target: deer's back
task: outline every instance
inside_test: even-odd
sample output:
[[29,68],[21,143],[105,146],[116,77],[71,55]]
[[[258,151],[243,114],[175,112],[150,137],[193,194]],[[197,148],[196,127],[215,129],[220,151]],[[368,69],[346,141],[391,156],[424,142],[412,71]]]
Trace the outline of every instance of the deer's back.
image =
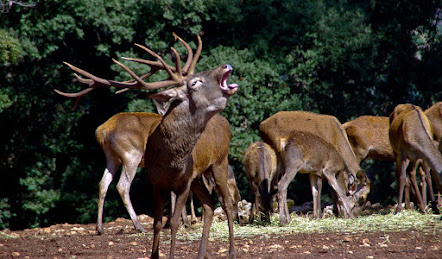
[[137,112],[133,112],[129,113],[118,113],[110,118],[96,129],[96,137],[98,142],[105,152],[113,152],[121,159],[125,153],[135,151],[144,153],[148,137],[158,124],[160,123],[162,116],[157,114]]
[[326,169],[331,172],[341,172],[344,168],[344,161],[334,146],[318,136],[307,132],[295,131],[283,137],[284,146],[283,159],[286,165],[289,164],[296,164],[301,166],[299,172],[309,173],[322,171],[322,169]]
[[337,118],[330,115],[326,115],[303,111],[282,111],[284,112],[279,112],[265,120],[261,123],[259,129],[262,139],[281,152],[281,137],[285,136],[293,131],[297,131],[308,132],[323,139],[327,142],[334,146],[337,151],[341,154],[346,165],[353,174],[361,170],[358,162],[353,152],[345,132]]
[[359,117],[354,120],[344,123],[343,126],[347,134],[350,143],[356,156],[361,160],[365,159],[364,154],[371,158],[386,160],[394,160],[393,151],[391,147],[388,135],[389,125],[389,118],[384,116],[372,116],[367,115]]

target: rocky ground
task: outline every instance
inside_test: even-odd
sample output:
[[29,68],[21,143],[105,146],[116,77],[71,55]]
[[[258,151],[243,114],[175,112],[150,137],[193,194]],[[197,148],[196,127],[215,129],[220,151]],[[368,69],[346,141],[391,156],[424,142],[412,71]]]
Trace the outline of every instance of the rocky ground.
[[[385,231],[381,229],[364,233],[360,232],[318,233],[307,234],[303,233],[281,234],[270,235],[266,234],[244,238],[236,237],[235,241],[237,257],[242,258],[442,258],[442,231],[439,224],[431,225],[419,230],[411,229],[404,231]],[[134,229],[130,220],[120,218],[115,221],[103,224],[106,232],[102,235],[97,235],[94,224],[83,225],[79,224],[59,224],[44,228],[37,228],[18,231],[4,230],[0,232],[0,258],[149,258],[152,244],[152,233],[138,234]],[[176,258],[194,258],[198,250],[199,240],[189,241],[181,236],[177,243]],[[210,239],[208,250],[208,258],[226,258],[228,254],[228,239]],[[170,231],[165,229],[161,238],[160,248],[162,257],[167,257],[170,241],[169,237]],[[201,231],[201,222],[191,227],[180,229],[180,232],[192,233],[198,236]],[[142,224],[151,230],[152,218],[142,214],[140,217]]]

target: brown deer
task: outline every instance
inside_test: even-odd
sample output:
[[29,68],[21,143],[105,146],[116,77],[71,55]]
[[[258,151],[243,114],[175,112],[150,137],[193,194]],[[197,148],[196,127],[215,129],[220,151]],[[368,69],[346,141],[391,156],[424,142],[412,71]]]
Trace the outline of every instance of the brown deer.
[[[98,216],[97,223],[97,230],[100,235],[103,232],[102,221],[104,202],[108,187],[120,165],[122,165],[122,172],[119,181],[117,185],[117,189],[130,216],[135,228],[141,232],[146,232],[138,220],[130,199],[130,187],[135,175],[138,167],[144,167],[144,156],[147,139],[159,123],[161,122],[162,116],[158,114],[139,112],[131,113],[119,113],[113,116],[97,128],[96,133],[96,138],[106,156],[106,167],[102,179],[99,184]],[[230,142],[230,126],[225,118],[217,114],[209,121],[207,126],[197,143],[193,151],[194,156],[197,161],[199,157],[205,157],[204,153],[207,153],[207,149],[212,150],[213,157],[209,159],[204,159],[207,163],[196,169],[204,171],[209,170],[211,165],[215,163],[217,157],[229,155],[226,147],[220,148],[214,145],[225,142]],[[211,135],[207,132],[214,132],[213,127],[218,124],[212,121],[221,121],[225,127],[219,129],[219,131],[228,130],[228,134],[219,134]],[[193,204],[193,199],[189,199],[191,202],[192,220],[196,220]],[[186,225],[190,225],[187,216],[183,208],[183,220]],[[234,203],[234,215],[237,215],[237,204]],[[228,136],[228,139],[218,139]],[[235,183],[230,189],[236,187]],[[232,180],[229,178],[230,185]]]
[[293,131],[291,133],[281,138],[281,147],[283,151],[281,155],[282,160],[285,171],[280,180],[281,185],[277,186],[283,188],[278,190],[278,195],[280,218],[282,218],[289,213],[286,201],[287,199],[287,188],[289,183],[293,180],[297,173],[305,173],[309,174],[310,181],[313,200],[313,214],[315,219],[322,218],[321,207],[321,201],[322,179],[326,180],[336,193],[338,197],[339,208],[345,209],[340,214],[346,216],[353,216],[351,206],[355,205],[347,194],[349,192],[344,175],[344,162],[342,157],[332,145],[321,138],[309,132]]
[[[420,107],[410,104],[398,104],[390,115],[389,139],[395,156],[396,164],[396,175],[398,183],[398,204],[396,210],[396,214],[402,210],[402,201],[405,184],[409,175],[410,179],[415,178],[415,166],[408,166],[410,163],[415,164],[420,158],[432,168],[431,173],[434,180],[439,191],[442,191],[442,156],[433,141],[433,133],[431,124],[428,118]],[[412,187],[415,191],[418,200],[418,204],[423,204],[422,198],[419,191],[415,180],[411,180]],[[420,207],[423,212],[425,208]]]
[[351,146],[359,164],[367,158],[379,160],[394,161],[393,151],[388,138],[389,118],[384,116],[376,116],[364,115],[343,124],[342,125],[346,132]]
[[[214,69],[194,74],[196,63],[201,53],[202,45],[200,37],[198,37],[198,47],[195,57],[188,44],[176,36],[188,51],[188,60],[182,69],[180,57],[174,48],[171,48],[176,58],[175,67],[168,66],[161,57],[146,47],[137,44],[159,61],[152,61],[140,59],[127,59],[151,66],[151,71],[140,77],[120,62],[113,60],[130,74],[135,80],[123,82],[112,81],[97,77],[85,71],[66,63],[71,69],[87,78],[77,77],[80,82],[88,84],[89,88],[74,94],[60,93],[66,96],[79,98],[99,86],[113,86],[126,89],[146,89],[151,90],[179,84],[179,87],[172,88],[147,96],[160,102],[170,102],[170,107],[146,142],[145,162],[147,177],[153,185],[155,207],[154,224],[154,239],[152,249],[152,258],[159,258],[159,244],[160,232],[163,226],[162,219],[165,203],[172,190],[177,196],[176,206],[170,223],[171,235],[170,258],[174,257],[176,235],[180,222],[180,215],[191,188],[204,207],[204,226],[198,254],[198,258],[206,257],[209,231],[213,218],[213,213],[215,202],[202,182],[200,170],[195,170],[199,165],[192,152],[199,138],[205,129],[207,124],[212,117],[226,107],[229,97],[236,93],[238,86],[234,84],[227,84],[227,79],[232,70],[231,65],[226,64]],[[232,211],[233,207],[227,186],[228,161],[226,157],[219,157],[218,166],[212,166],[211,172],[204,172],[214,178],[215,188],[220,197],[221,203],[228,219],[230,244],[229,258],[235,257]],[[166,70],[169,76],[167,80],[150,83],[143,81],[159,70]],[[224,125],[220,123],[214,126],[215,131],[210,134],[224,134],[220,129]],[[228,142],[220,144],[228,146]]]
[[[310,112],[300,111],[282,111],[275,114],[262,122],[259,127],[260,134],[263,140],[275,149],[278,156],[278,163],[280,163],[283,152],[282,138],[293,131],[301,131],[311,133],[322,138],[333,146],[340,154],[343,158],[345,167],[345,173],[343,178],[353,187],[348,189],[353,190],[354,183],[358,183],[357,192],[349,194],[354,194],[354,201],[361,204],[365,202],[368,196],[370,189],[370,182],[368,178],[362,170],[359,165],[348,141],[347,136],[340,123],[334,116],[318,114]],[[278,183],[278,190],[282,189],[286,189],[289,183],[284,182],[280,180]],[[289,213],[284,213],[280,223],[285,224],[289,219]],[[346,204],[345,208],[350,208],[355,207],[351,204]],[[353,217],[352,212],[348,215],[342,215],[345,217]],[[338,210],[347,213],[343,207]],[[283,167],[278,170],[285,170]]]
[[276,192],[277,176],[277,157],[275,151],[268,144],[258,141],[249,145],[243,160],[244,169],[248,180],[251,192],[251,199],[252,205],[250,213],[249,221],[251,224],[254,220],[255,212],[263,212],[262,220],[266,222],[270,222],[270,213],[273,212],[273,197]]
[[[345,129],[350,143],[359,162],[361,162],[367,158],[386,161],[394,161],[395,159],[388,135],[390,122],[388,117],[382,116],[376,116],[364,115],[343,124],[344,129]],[[419,208],[424,208],[426,203],[426,187],[428,183],[430,191],[430,199],[432,204],[432,208],[435,213],[438,213],[437,207],[434,202],[434,195],[432,192],[430,173],[423,170],[419,166],[419,172],[421,179],[421,190],[422,204],[418,204]],[[405,204],[406,208],[410,208],[409,197],[409,185],[408,180],[405,186]],[[422,162],[419,159],[416,163],[410,164],[410,173],[415,171],[415,168]],[[416,178],[414,174],[410,174],[410,180],[412,185],[415,185]]]

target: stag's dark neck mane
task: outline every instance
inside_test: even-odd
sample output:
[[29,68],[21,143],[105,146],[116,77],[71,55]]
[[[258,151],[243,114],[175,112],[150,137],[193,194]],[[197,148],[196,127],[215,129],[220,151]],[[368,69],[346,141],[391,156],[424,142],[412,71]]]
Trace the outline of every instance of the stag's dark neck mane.
[[192,161],[191,155],[194,147],[210,119],[215,113],[212,114],[200,109],[189,109],[189,102],[180,102],[178,103],[173,103],[161,122],[152,134],[148,140],[146,150],[146,164],[150,165],[145,169],[155,168],[155,170],[163,170],[162,174],[168,174],[177,176],[186,169]]

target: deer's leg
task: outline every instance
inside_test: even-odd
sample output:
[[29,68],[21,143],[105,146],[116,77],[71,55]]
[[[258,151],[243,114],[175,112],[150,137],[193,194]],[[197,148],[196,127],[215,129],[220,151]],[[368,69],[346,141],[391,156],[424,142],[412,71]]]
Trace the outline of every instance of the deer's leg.
[[429,167],[428,163],[424,162],[423,164],[425,175],[425,181],[428,187],[428,188],[430,199],[431,208],[432,208],[434,214],[440,214],[438,207],[437,208],[438,203],[434,195],[432,183],[430,169],[431,171],[430,165]]
[[190,203],[191,215],[191,223],[194,223],[198,221],[197,217],[196,216],[193,197],[193,193],[194,192],[190,191],[189,196]]
[[233,203],[232,198],[229,191],[227,182],[228,176],[228,161],[226,157],[222,163],[218,166],[212,165],[212,174],[215,185],[214,187],[220,198],[221,204],[223,209],[227,216],[229,231],[229,239],[230,243],[229,252],[229,258],[236,258],[236,254],[234,246],[233,220]]
[[396,158],[397,170],[396,177],[397,175],[398,192],[398,203],[396,209],[396,213],[398,213],[402,211],[402,201],[404,192],[404,188],[406,184],[407,179],[406,175],[406,171],[407,163],[408,165],[407,159],[403,159],[399,158],[397,160]]
[[183,208],[185,207],[186,201],[187,201],[190,189],[190,182],[188,185],[184,186],[182,190],[179,190],[175,192],[176,196],[176,202],[175,207],[173,211],[173,214],[170,221],[171,237],[170,257],[168,258],[174,258],[174,254],[176,241],[176,235],[179,227],[181,223],[181,219]]
[[285,225],[290,221],[290,217],[287,202],[287,192],[288,186],[297,174],[299,166],[293,165],[290,163],[289,165],[284,167],[285,169],[286,167],[284,174],[281,178],[278,183],[278,197],[279,211],[280,223],[281,225]]
[[207,253],[207,249],[209,233],[211,224],[212,224],[215,206],[215,201],[205,186],[200,178],[194,180],[191,186],[192,191],[202,204],[203,208],[203,231],[202,235],[199,249],[198,254],[198,258],[204,258]]
[[170,192],[162,190],[155,185],[153,186],[154,202],[155,209],[154,212],[154,220],[153,224],[154,234],[154,238],[152,247],[152,251],[151,258],[154,259],[158,259],[159,257],[159,244],[160,234],[163,225],[162,222],[163,213],[166,200],[166,199]]
[[309,176],[313,200],[313,214],[315,219],[317,219],[321,218],[321,199],[320,194],[321,196],[322,183],[322,179],[315,174],[310,172]]
[[139,160],[140,162],[142,156],[140,153],[139,159],[134,159],[134,162],[123,163],[121,176],[117,185],[117,189],[123,201],[125,207],[128,212],[131,219],[133,223],[135,228],[139,231],[144,233],[146,231],[143,227],[138,220],[137,215],[132,205],[130,198],[130,188],[133,180],[136,174],[136,169],[137,171]]
[[427,188],[426,173],[423,168],[423,165],[419,166],[418,168],[421,181],[420,183],[422,199],[423,204],[425,204],[426,205],[428,203],[427,198]]
[[342,203],[342,206],[344,210],[344,213],[342,213],[344,217],[344,218],[351,217],[349,218],[354,218],[354,216],[352,212],[351,203],[352,203],[351,198],[347,196],[346,192],[347,191],[342,189],[338,183],[336,178],[336,174],[329,172],[328,171],[324,169],[322,175],[325,177],[329,184],[333,189],[336,193],[338,199],[338,203]]
[[249,223],[253,223],[255,215],[255,210],[257,206],[257,198],[254,190],[251,187],[251,207],[249,219]]
[[407,169],[407,174],[409,175],[411,186],[413,189],[415,193],[419,209],[423,212],[425,212],[425,206],[423,202],[421,193],[418,187],[416,179],[416,171],[418,163],[416,160],[415,162],[411,163]]
[[106,154],[107,163],[106,168],[99,184],[99,192],[98,207],[97,228],[98,234],[102,235],[103,231],[102,222],[103,217],[104,203],[105,199],[108,189],[109,186],[112,181],[113,177],[118,169],[120,165],[120,163],[119,159],[110,155]]

